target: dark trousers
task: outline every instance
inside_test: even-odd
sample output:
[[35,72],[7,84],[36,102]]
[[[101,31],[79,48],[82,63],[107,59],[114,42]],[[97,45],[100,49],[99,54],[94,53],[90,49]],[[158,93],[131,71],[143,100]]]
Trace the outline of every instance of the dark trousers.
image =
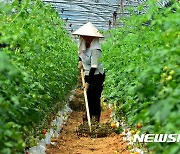
[[[105,73],[103,74],[94,75],[92,80],[87,91],[87,96],[88,100],[89,110],[91,118],[93,117],[91,116],[100,116],[101,112],[100,99],[103,88],[103,84],[105,77]],[[87,81],[88,77],[89,76],[85,76],[85,82]]]

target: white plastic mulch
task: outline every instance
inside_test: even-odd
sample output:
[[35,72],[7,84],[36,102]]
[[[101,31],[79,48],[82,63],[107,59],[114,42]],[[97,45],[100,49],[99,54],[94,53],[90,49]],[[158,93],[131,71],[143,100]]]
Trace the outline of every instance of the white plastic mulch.
[[51,122],[51,126],[57,126],[57,129],[55,130],[54,131],[53,127],[49,129],[51,130],[45,134],[45,138],[38,141],[37,146],[36,146],[29,148],[30,149],[25,152],[27,154],[45,154],[46,149],[46,145],[51,144],[53,145],[57,143],[55,142],[51,142],[51,138],[56,138],[60,135],[60,131],[62,128],[63,124],[65,124],[67,120],[69,115],[72,111],[69,107],[70,106],[66,105],[63,110],[62,110],[57,113],[58,117],[57,115],[54,120]]

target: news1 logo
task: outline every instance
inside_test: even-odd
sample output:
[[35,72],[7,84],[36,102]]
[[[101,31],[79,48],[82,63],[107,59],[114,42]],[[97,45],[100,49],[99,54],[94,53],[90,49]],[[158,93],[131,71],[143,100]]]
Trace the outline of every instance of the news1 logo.
[[138,135],[140,134],[135,134],[134,137],[133,142],[169,142],[173,143],[176,142],[180,142],[180,134],[144,134]]

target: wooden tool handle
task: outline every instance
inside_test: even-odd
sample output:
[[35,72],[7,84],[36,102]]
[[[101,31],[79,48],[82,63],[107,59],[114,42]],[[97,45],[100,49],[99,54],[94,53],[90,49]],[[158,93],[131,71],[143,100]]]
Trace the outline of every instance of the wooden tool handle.
[[[84,96],[85,100],[86,110],[88,122],[89,128],[91,133],[91,123],[89,109],[87,95],[86,90],[84,87]],[[84,76],[84,72],[82,68],[81,69],[81,74],[83,86],[84,86],[85,82]]]

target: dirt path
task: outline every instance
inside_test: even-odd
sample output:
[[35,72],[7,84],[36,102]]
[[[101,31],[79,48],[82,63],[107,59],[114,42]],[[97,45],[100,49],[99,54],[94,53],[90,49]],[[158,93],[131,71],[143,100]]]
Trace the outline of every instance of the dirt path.
[[[51,145],[47,146],[46,154],[51,154],[100,154],[117,154],[115,153],[122,154],[128,154],[131,153],[127,151],[127,147],[125,142],[123,141],[121,136],[116,134],[113,134],[107,137],[101,138],[80,137],[77,134],[77,129],[80,124],[82,124],[82,116],[84,112],[80,111],[73,111],[70,115],[66,124],[64,125],[60,135],[57,141],[56,145]],[[110,109],[107,108],[106,110],[102,112],[100,123],[104,123],[110,120]],[[80,104],[83,102],[83,91],[79,89],[76,89],[75,94],[74,100]]]

